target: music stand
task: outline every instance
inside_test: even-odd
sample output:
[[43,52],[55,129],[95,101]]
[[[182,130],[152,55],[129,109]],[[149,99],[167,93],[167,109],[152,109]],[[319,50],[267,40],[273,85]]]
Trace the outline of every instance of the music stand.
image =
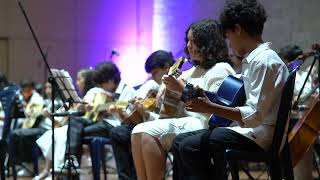
[[[54,103],[55,95],[55,91],[58,94],[63,102],[63,107],[65,108],[66,112],[69,108],[66,104],[68,101],[70,105],[70,101],[74,100],[78,100],[77,98],[73,100],[74,94],[72,96],[69,90],[68,92],[69,86],[71,84],[68,85],[64,83],[68,80],[57,81],[60,82],[60,86],[57,82],[56,79],[60,79],[58,78],[54,78],[54,75],[51,69],[47,60],[47,58],[41,47],[37,37],[30,22],[25,10],[24,9],[22,5],[21,1],[18,0],[18,5],[23,15],[32,34],[34,40],[40,53],[43,60],[48,71],[49,71],[50,77],[48,78],[48,82],[50,82],[52,86],[52,98],[51,96],[52,105],[51,112],[54,113],[55,111]],[[51,116],[52,122],[52,179],[54,179],[54,116]],[[61,87],[62,89],[58,88]]]
[[[54,69],[50,69],[53,74],[53,78],[57,84],[62,94],[63,98],[63,99],[68,100],[69,106],[69,110],[73,103],[83,103],[81,99],[78,95],[76,90],[72,82],[72,79],[67,71],[63,70]],[[66,159],[61,169],[62,172],[65,166],[65,162],[69,162],[68,169],[68,177],[71,177],[71,168],[73,168],[76,172],[76,174],[78,174],[77,170],[75,166],[72,158],[70,158],[71,153],[70,152],[70,148],[68,148],[67,156],[64,158]],[[54,113],[53,116],[65,116],[69,118],[75,116],[81,116],[81,113],[77,114],[67,113]],[[70,146],[70,120],[68,120],[67,139],[67,145]],[[53,153],[54,146],[52,146],[52,151]],[[54,158],[54,157],[55,156],[51,157]],[[53,170],[54,172],[54,167]]]

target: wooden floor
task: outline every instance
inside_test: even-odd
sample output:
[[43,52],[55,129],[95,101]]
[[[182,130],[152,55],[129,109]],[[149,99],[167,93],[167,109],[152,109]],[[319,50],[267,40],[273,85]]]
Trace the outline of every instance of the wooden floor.
[[[81,162],[81,169],[80,180],[89,180],[93,179],[91,167],[91,160],[88,151],[84,151]],[[250,173],[254,178],[258,178],[260,180],[266,180],[268,179],[268,175],[267,171],[262,171],[259,169],[265,169],[264,164],[260,164],[254,163],[253,164],[249,164],[246,168],[250,168],[251,169]],[[109,159],[107,162],[107,172],[108,170],[107,179],[110,180],[118,180],[116,172],[115,163],[114,159]],[[247,175],[242,171],[240,171],[240,179],[243,180],[247,180],[249,179]],[[29,176],[30,177],[18,177],[18,180],[30,180],[33,178]],[[313,172],[315,179],[319,179],[319,174],[315,171]],[[43,167],[44,162],[42,159],[40,162],[40,171]],[[104,175],[102,170],[100,178],[104,180]],[[165,179],[167,180],[173,180],[170,176]],[[12,180],[14,178],[10,177],[6,179]],[[51,179],[52,178],[47,178],[47,180]],[[230,175],[228,179],[231,179]],[[108,152],[112,153],[111,151]],[[31,164],[28,165],[31,166]]]

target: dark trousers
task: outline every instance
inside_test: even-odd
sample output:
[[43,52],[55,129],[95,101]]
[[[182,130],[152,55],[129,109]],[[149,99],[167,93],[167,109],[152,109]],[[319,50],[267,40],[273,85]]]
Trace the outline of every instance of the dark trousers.
[[137,178],[135,168],[131,151],[131,133],[135,125],[131,124],[123,124],[123,125],[116,127],[111,130],[110,136],[115,160],[119,179],[122,180],[136,180]]
[[[179,179],[182,180],[197,180],[220,179],[225,179],[225,165],[224,156],[225,150],[230,148],[234,149],[252,151],[264,151],[260,146],[250,139],[236,132],[226,128],[216,128],[212,130],[207,129],[178,135],[173,142],[172,148],[171,150],[174,156],[174,174],[173,179],[175,180]],[[204,138],[206,139],[204,142]]]
[[70,146],[68,143],[66,146],[66,153],[69,153],[70,150],[70,155],[75,155],[79,160],[81,155],[82,149],[82,145],[83,137],[90,136],[109,137],[110,130],[114,127],[113,126],[107,122],[102,120],[96,123],[94,123],[90,120],[83,118],[79,118],[75,119],[71,119],[70,121],[70,125],[68,130],[70,134],[67,138],[70,140]]
[[31,162],[32,160],[32,149],[35,148],[36,143],[35,145],[37,139],[45,132],[46,132],[46,129],[42,128],[32,128],[28,129],[16,129],[11,132],[10,142],[9,143],[11,158],[15,158],[15,161],[20,162]]

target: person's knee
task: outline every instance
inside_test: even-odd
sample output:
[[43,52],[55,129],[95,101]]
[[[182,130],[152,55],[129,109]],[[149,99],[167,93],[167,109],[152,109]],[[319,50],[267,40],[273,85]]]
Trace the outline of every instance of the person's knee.
[[121,138],[120,133],[118,129],[119,128],[114,128],[110,130],[110,135],[109,133],[111,140],[111,141],[116,142],[122,141],[121,140]]

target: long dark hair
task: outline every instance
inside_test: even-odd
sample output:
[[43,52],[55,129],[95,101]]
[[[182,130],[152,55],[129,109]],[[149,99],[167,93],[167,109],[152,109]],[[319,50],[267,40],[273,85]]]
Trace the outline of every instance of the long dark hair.
[[93,81],[93,75],[94,71],[91,69],[82,69],[78,71],[78,73],[84,80],[84,91],[81,96],[84,96],[88,91],[89,90],[94,87],[96,86],[94,82]]
[[228,56],[228,49],[219,24],[216,20],[204,19],[199,21],[192,23],[188,28],[185,33],[185,45],[184,52],[189,56],[187,45],[188,41],[188,31],[192,30],[195,45],[199,48],[199,53],[201,53],[203,57],[203,61],[199,64],[195,62],[192,64],[199,65],[205,69],[209,69],[217,63],[222,62],[226,62],[232,64]]

